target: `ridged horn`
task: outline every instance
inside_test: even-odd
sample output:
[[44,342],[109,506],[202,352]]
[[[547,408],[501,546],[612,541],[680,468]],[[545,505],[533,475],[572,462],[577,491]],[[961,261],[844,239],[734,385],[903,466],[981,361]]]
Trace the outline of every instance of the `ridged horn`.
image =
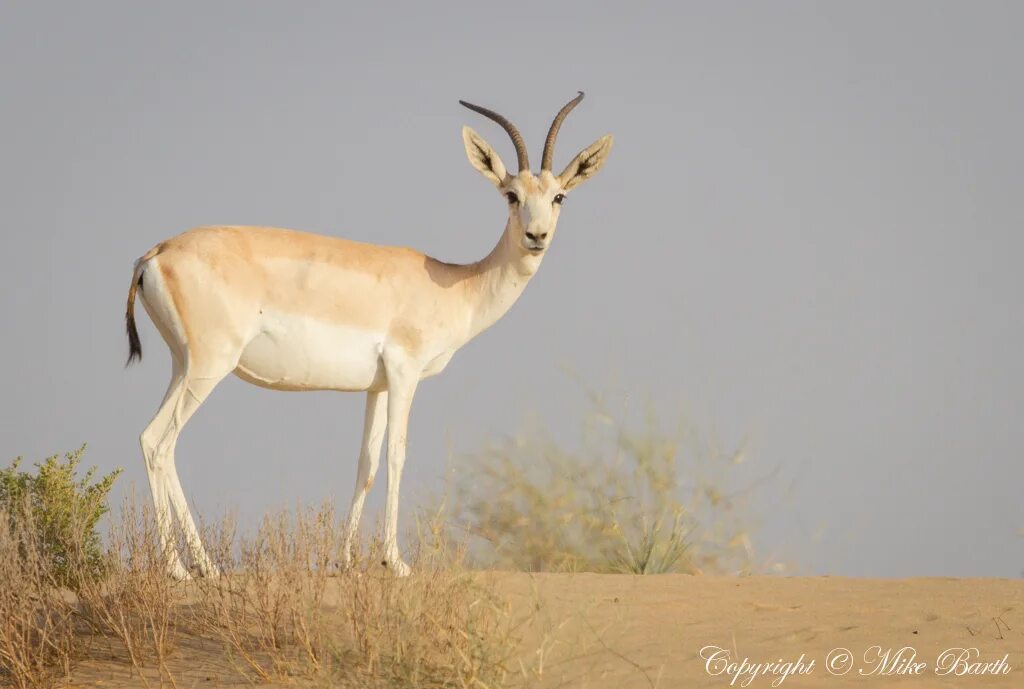
[[529,163],[527,150],[524,139],[515,126],[509,120],[497,113],[489,109],[461,100],[458,102],[465,107],[487,117],[502,126],[511,138],[517,153],[519,171],[529,170]]
[[550,127],[545,144],[543,152],[541,170],[546,170],[550,171],[553,163],[554,147],[557,136],[562,123],[572,109],[575,108],[584,97],[584,92],[579,91],[577,96],[566,104],[558,113],[555,117]]

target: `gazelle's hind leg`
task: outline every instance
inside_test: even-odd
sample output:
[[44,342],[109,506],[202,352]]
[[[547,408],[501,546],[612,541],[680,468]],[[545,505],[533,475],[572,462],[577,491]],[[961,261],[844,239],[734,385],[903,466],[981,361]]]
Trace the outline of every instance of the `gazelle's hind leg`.
[[356,483],[347,522],[342,553],[343,565],[347,567],[351,562],[352,541],[358,529],[365,499],[377,472],[387,421],[387,401],[388,395],[386,391],[377,392],[371,391],[367,393],[362,443],[359,457]]
[[226,372],[213,375],[195,376],[187,363],[183,366],[175,359],[173,379],[165,399],[153,420],[142,434],[141,443],[153,494],[161,545],[167,557],[167,563],[171,576],[180,579],[188,578],[188,573],[181,562],[173,535],[170,516],[173,512],[184,535],[195,564],[203,574],[213,574],[215,569],[201,542],[201,538],[184,496],[175,466],[174,451],[180,432],[190,417],[231,369],[225,366]]
[[160,545],[170,576],[180,580],[188,578],[188,572],[180,560],[172,530],[167,485],[167,475],[162,457],[169,430],[173,422],[173,417],[184,389],[183,367],[178,358],[172,355],[172,378],[162,402],[155,416],[140,437],[147,475],[153,498]]
[[166,456],[167,499],[177,518],[180,528],[183,530],[193,563],[203,576],[217,576],[219,572],[206,551],[188,505],[177,473],[174,452],[178,436],[183,427],[216,386],[228,373],[218,375],[199,377],[185,376],[185,383],[178,421],[172,433],[168,452]]

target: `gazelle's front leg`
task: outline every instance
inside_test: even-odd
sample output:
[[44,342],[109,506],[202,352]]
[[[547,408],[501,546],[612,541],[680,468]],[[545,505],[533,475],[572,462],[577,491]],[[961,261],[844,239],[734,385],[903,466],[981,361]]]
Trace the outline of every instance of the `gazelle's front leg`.
[[381,449],[387,422],[387,406],[388,395],[387,391],[375,392],[371,391],[367,393],[362,443],[359,458],[357,477],[347,523],[342,555],[344,567],[350,566],[352,543],[358,528],[366,496],[371,487],[378,468]]
[[397,542],[399,489],[406,452],[408,419],[412,401],[422,368],[402,357],[385,356],[388,380],[388,481],[385,513],[384,564],[390,568],[400,577],[410,574],[410,568],[402,561]]

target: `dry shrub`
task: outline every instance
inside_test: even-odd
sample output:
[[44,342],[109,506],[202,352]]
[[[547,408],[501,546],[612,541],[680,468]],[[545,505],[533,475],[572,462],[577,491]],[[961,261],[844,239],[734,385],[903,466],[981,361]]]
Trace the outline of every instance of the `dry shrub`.
[[265,518],[253,537],[236,538],[233,522],[226,520],[208,530],[205,539],[221,576],[195,581],[197,601],[193,606],[193,624],[199,633],[219,637],[237,670],[253,681],[266,681],[294,676],[319,675],[329,657],[322,604],[328,576],[332,572],[336,546],[333,514],[326,508],[318,512],[299,510],[294,517],[285,512]]
[[41,531],[34,522],[31,509],[26,504],[17,517],[0,509],[0,684],[21,689],[49,687],[61,678],[68,676],[79,645],[75,632],[75,606],[71,597],[61,587],[50,553],[41,539]]
[[585,420],[579,449],[569,449],[555,441],[546,429],[535,427],[459,459],[448,491],[452,523],[472,536],[474,557],[487,566],[532,571],[576,571],[648,573],[709,571],[726,573],[747,572],[757,568],[749,537],[752,524],[747,500],[751,486],[737,488],[744,451],[722,452],[692,426],[682,422],[666,431],[650,407],[641,424],[628,423],[626,411],[614,415],[600,395],[590,394],[591,409]]
[[236,538],[231,527],[207,531],[222,576],[195,582],[197,599],[192,607],[196,632],[219,638],[238,671],[254,682],[302,679],[335,686],[370,687],[503,687],[508,663],[516,649],[515,628],[509,606],[488,591],[480,575],[463,569],[459,552],[443,539],[443,530],[436,525],[419,529],[420,544],[412,560],[414,574],[400,580],[382,567],[380,541],[369,544],[368,555],[343,572],[337,568],[342,539],[332,507],[299,510],[266,518],[253,538]]
[[[167,669],[167,661],[173,651],[181,619],[181,606],[185,599],[185,587],[166,574],[167,557],[161,546],[158,529],[153,509],[147,505],[140,507],[133,496],[128,496],[122,506],[120,520],[111,524],[107,550],[103,562],[104,578],[86,578],[78,593],[82,614],[96,632],[120,645],[133,669],[140,670],[152,660],[159,672],[173,682]],[[140,680],[145,684],[147,679],[140,673]]]
[[347,646],[339,656],[350,664],[349,678],[353,686],[382,687],[402,686],[419,687],[505,687],[517,647],[516,624],[509,605],[484,584],[486,577],[445,561],[436,561],[437,552],[422,552],[412,559],[416,573],[409,578],[400,580],[388,575],[372,559],[368,571],[341,579],[340,591],[341,611],[347,624]]

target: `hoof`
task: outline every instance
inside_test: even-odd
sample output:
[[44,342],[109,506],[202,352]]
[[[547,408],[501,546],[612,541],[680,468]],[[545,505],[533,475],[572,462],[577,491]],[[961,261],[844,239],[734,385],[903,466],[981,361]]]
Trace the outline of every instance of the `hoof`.
[[192,580],[192,576],[179,562],[176,566],[174,565],[170,566],[168,572],[168,576],[175,581],[184,582]]
[[219,568],[213,564],[196,568],[195,573],[199,578],[208,579],[219,579],[221,576],[221,572]]
[[411,572],[411,568],[399,558],[395,558],[393,561],[383,560],[381,564],[392,572],[396,577],[404,577],[409,576]]

